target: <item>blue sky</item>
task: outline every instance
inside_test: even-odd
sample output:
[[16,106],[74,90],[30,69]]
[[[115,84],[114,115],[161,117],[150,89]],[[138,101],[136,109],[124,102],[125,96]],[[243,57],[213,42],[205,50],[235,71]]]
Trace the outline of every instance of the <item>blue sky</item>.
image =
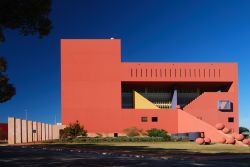
[[239,62],[239,85],[240,125],[250,128],[250,107],[248,103],[250,76],[249,72],[250,36],[250,1],[237,0],[233,1],[229,0],[174,0],[170,1],[166,0],[118,0],[108,0],[104,1],[96,0],[54,0],[50,17],[54,27],[50,35],[44,39],[40,39],[34,36],[23,37],[16,31],[5,30],[7,41],[0,45],[0,55],[5,57],[8,62],[8,75],[17,89],[17,95],[11,100],[5,103],[0,104],[0,122],[6,122],[8,116],[13,116],[25,118],[25,110],[27,110],[29,119],[47,122],[54,122],[56,116],[58,122],[60,119],[60,38],[120,38],[122,41],[122,61],[136,61],[177,62]]

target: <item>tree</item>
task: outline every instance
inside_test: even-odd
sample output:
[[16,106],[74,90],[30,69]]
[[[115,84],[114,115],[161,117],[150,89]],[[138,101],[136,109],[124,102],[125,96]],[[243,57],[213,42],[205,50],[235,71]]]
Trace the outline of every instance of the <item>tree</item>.
[[143,134],[143,130],[141,129],[136,128],[138,127],[129,127],[131,128],[127,128],[122,131],[129,137],[134,137],[139,136]]
[[87,132],[88,131],[84,130],[84,127],[80,125],[79,121],[74,122],[76,123],[70,123],[63,131],[63,133],[62,137],[64,138],[68,138],[68,137],[72,138],[76,138],[78,136],[87,136]]
[[20,33],[26,36],[27,35],[34,35],[38,34],[41,38],[48,35],[50,32],[52,28],[52,24],[49,18],[49,14],[51,10],[51,0],[1,0],[0,3],[0,42],[1,42],[5,41],[4,30],[6,29],[19,30]]
[[166,140],[170,140],[170,136],[168,135],[167,131],[166,131],[162,129],[153,128],[148,130],[147,129],[148,136],[151,137],[161,137]]
[[[30,35],[37,35],[41,38],[48,35],[52,28],[52,24],[49,18],[49,14],[51,10],[51,0],[0,0],[0,43],[5,41],[4,30],[6,29],[19,30],[20,34],[25,35],[23,36]],[[6,60],[2,57],[0,57],[0,103],[4,102],[11,99],[11,97],[15,95],[16,91],[15,87],[9,83],[9,79],[6,74],[7,64]]]
[[244,132],[249,132],[249,129],[244,127],[239,127],[239,132],[240,134]]
[[5,73],[7,68],[7,63],[5,59],[0,57],[0,103],[2,103],[9,100],[16,94],[16,90],[14,86],[13,85],[9,83],[9,79],[6,75]]

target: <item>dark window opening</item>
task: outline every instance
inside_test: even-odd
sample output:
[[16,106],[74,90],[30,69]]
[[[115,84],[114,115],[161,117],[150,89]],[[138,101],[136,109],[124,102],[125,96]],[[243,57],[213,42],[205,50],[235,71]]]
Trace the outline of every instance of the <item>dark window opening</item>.
[[147,122],[147,117],[141,117],[141,122]]
[[228,120],[228,122],[234,122],[234,117],[229,117]]
[[152,117],[152,122],[158,122],[158,117]]
[[118,133],[114,133],[114,137],[118,137]]
[[[176,88],[178,92],[177,99],[178,104],[182,108],[191,102],[196,98],[203,92],[227,92],[231,86],[231,82],[220,83],[216,82],[212,83],[202,82],[194,82],[190,83],[186,82],[177,82],[173,83],[169,82],[153,82],[155,83],[149,82],[125,82],[121,81],[121,96],[122,108],[126,109],[129,108],[135,108],[135,102],[134,93],[135,91],[152,103],[161,109],[167,109],[172,108],[173,93]],[[219,100],[218,105],[218,111],[223,112],[233,112],[233,103],[227,100]],[[148,71],[148,77],[150,77],[150,68]],[[150,121],[151,117],[148,117],[148,121]],[[135,68],[133,76],[135,77]],[[186,70],[188,78],[188,74],[188,70]],[[178,73],[179,75],[179,68]],[[174,70],[173,73],[174,75]],[[196,75],[197,77],[197,72]]]

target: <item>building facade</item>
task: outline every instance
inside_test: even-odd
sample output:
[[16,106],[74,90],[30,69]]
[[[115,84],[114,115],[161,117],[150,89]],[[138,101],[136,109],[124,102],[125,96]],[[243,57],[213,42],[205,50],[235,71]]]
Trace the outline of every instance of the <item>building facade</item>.
[[121,41],[118,39],[89,39],[61,39],[61,80],[62,114],[62,124],[69,124],[77,120],[86,128],[89,133],[102,133],[118,135],[123,133],[123,130],[130,127],[136,127],[146,130],[153,128],[159,128],[164,129],[170,133],[203,132],[215,141],[224,136],[215,128],[215,124],[222,123],[233,132],[238,133],[238,68],[237,63],[159,63],[121,62]]

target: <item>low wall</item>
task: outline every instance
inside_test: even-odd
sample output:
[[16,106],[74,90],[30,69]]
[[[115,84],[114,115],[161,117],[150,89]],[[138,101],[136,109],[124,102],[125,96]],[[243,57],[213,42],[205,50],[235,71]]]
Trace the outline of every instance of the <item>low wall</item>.
[[48,124],[40,122],[32,121],[28,120],[24,120],[12,117],[8,117],[8,144],[15,144],[40,142],[43,141],[58,139],[60,138],[60,130],[64,129],[66,127],[63,125],[56,125]]

